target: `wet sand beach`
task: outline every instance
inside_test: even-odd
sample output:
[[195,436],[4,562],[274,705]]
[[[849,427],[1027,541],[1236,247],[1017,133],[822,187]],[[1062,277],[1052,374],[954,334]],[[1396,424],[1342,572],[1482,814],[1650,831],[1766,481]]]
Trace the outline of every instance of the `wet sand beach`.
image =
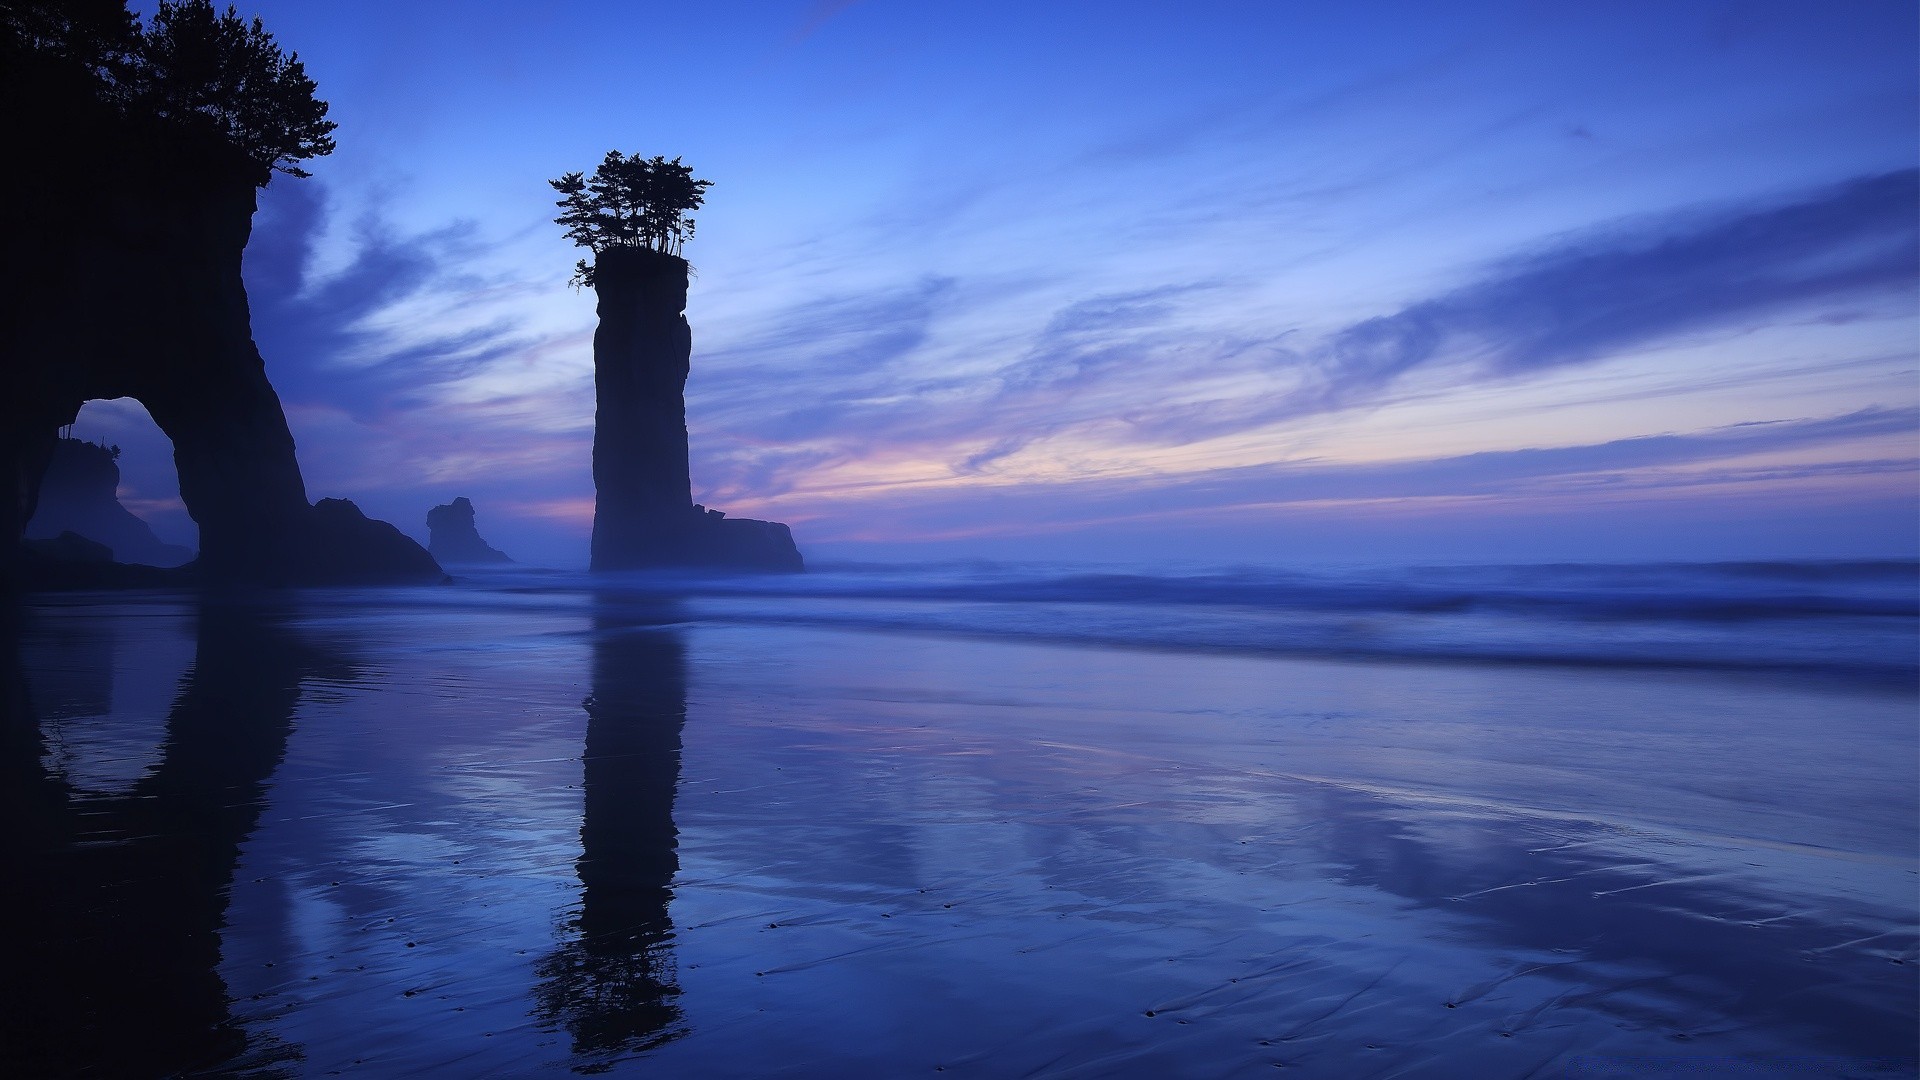
[[291,594],[235,605],[164,594],[68,597],[27,606],[7,674],[8,978],[1,1066],[8,1075],[530,1076],[572,1071],[641,1076],[1407,1076],[1912,1075],[1920,1004],[1916,947],[1916,694],[1910,677],[1805,664],[1497,662],[1369,651],[1176,647],[1191,607],[1165,615],[1007,598],[990,618],[952,598],[729,596],[521,577],[428,589]]

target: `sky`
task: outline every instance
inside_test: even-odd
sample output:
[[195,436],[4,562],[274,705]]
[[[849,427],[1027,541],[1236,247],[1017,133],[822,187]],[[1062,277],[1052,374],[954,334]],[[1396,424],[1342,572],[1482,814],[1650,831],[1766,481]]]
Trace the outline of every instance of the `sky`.
[[[687,393],[695,499],[733,514],[787,521],[812,561],[960,558],[1231,563],[1914,557],[1920,543],[1920,16],[1909,0],[1548,3],[810,1],[678,4],[242,1],[307,67],[338,126],[338,152],[264,189],[245,266],[257,341],[292,426],[311,498],[348,497],[424,541],[427,508],[466,495],[489,542],[536,566],[584,566],[592,517],[593,295],[566,286],[574,261],[545,180],[594,165],[607,150],[681,158],[713,183],[690,246],[693,370]],[[169,541],[192,542],[163,439],[134,403],[90,403],[74,433],[124,445],[122,497]]]

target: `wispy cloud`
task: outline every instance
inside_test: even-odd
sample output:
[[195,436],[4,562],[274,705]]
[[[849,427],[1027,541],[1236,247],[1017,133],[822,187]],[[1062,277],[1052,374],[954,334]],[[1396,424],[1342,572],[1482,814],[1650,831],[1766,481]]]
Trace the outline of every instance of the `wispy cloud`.
[[330,225],[325,188],[312,181],[273,187],[245,259],[255,336],[284,397],[310,403],[326,402],[359,418],[419,408],[430,402],[433,388],[461,380],[534,344],[508,319],[496,316],[476,322],[470,311],[446,318],[449,300],[501,287],[466,270],[480,259],[485,245],[472,224],[458,223],[428,233],[400,236],[374,212],[363,214],[348,231],[352,254],[343,267],[323,272],[316,264],[320,241]]
[[[965,519],[1042,521],[1055,512],[1099,518],[1106,502],[1163,508],[1239,505],[1255,499],[1413,499],[1416,491],[1573,474],[1568,456],[1620,462],[1635,453],[1673,456],[1682,445],[1725,449],[1738,435],[1665,436],[1566,450],[1513,451],[1393,467],[1270,465],[1212,471],[1156,460],[1160,451],[1383,403],[1414,370],[1431,369],[1458,388],[1598,362],[1702,332],[1733,332],[1811,313],[1831,318],[1914,285],[1920,249],[1912,208],[1920,180],[1907,171],[1864,178],[1777,204],[1639,220],[1568,237],[1492,264],[1462,285],[1391,313],[1316,332],[1302,327],[1304,313],[1250,306],[1246,281],[1198,281],[1074,294],[1066,279],[1012,284],[930,274],[883,290],[813,296],[743,325],[696,329],[695,377],[690,389],[696,493],[721,507],[794,506],[799,495],[826,500],[812,514],[900,500],[901,518],[945,530]],[[403,236],[367,214],[344,231],[347,255],[323,269],[317,254],[330,226],[323,188],[293,185],[269,204],[247,263],[257,332],[323,494],[466,486],[502,499],[584,497],[592,409],[587,326],[556,337],[516,318],[512,281],[481,276],[485,243],[468,225]],[[1010,481],[1095,476],[1067,487]]]
[[813,36],[829,23],[860,2],[860,0],[814,0],[801,23],[792,33],[789,39],[789,44],[798,44]]
[[[842,493],[811,526],[848,539],[895,540],[961,535],[1008,535],[1196,513],[1214,515],[1362,503],[1413,505],[1436,501],[1521,504],[1557,498],[1671,497],[1692,487],[1738,485],[1775,490],[1787,485],[1862,478],[1909,497],[1919,465],[1911,454],[1920,409],[1868,409],[1838,416],[1741,424],[1698,432],[1663,434],[1581,445],[1486,452],[1423,460],[1364,463],[1305,461],[1147,476],[947,488],[926,492],[881,489],[864,496]],[[1890,439],[1877,455],[1785,465],[1767,456]]]
[[1920,181],[1912,170],[1861,178],[1788,200],[1710,212],[1675,213],[1594,229],[1495,262],[1458,287],[1389,313],[1311,335],[1294,320],[1310,313],[1247,308],[1245,282],[1198,282],[1070,297],[1014,333],[1003,318],[983,335],[981,314],[1006,297],[984,295],[964,279],[937,278],[866,296],[831,298],[776,314],[746,343],[699,357],[698,416],[712,440],[696,457],[715,491],[766,497],[808,482],[804,472],[888,460],[920,462],[915,481],[991,473],[1024,452],[1043,454],[1081,434],[1148,453],[1382,403],[1412,371],[1430,369],[1455,388],[1520,380],[1536,374],[1623,357],[1703,333],[1741,332],[1811,314],[1832,319],[1886,296],[1906,306],[1920,274],[1920,234],[1913,211]]
[[318,492],[362,497],[371,491],[481,479],[530,478],[551,469],[557,442],[579,442],[591,428],[592,404],[587,330],[565,334],[536,328],[528,318],[532,288],[493,268],[492,243],[472,224],[459,223],[424,233],[404,234],[388,225],[376,206],[363,212],[345,229],[335,229],[325,187],[311,181],[270,188],[245,261],[255,336],[293,424],[311,484]]
[[1849,300],[1874,292],[1911,291],[1920,273],[1920,172],[1904,171],[1859,178],[1794,202],[1705,217],[1683,217],[1603,230],[1503,263],[1488,276],[1453,292],[1346,328],[1313,357],[1322,378],[1298,403],[1307,408],[1336,408],[1376,391],[1416,367],[1449,358],[1472,359],[1481,376],[1501,377],[1596,360],[1685,333],[1765,320],[1811,304]]

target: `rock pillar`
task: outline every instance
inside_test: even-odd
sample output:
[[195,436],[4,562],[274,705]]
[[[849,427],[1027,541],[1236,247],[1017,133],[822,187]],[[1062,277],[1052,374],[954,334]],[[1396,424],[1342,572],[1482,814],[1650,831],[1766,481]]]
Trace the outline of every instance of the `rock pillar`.
[[684,259],[644,248],[614,248],[597,253],[594,278],[600,320],[594,339],[597,404],[593,463],[597,499],[590,564],[595,571],[678,566],[780,571],[802,570],[802,559],[785,524],[727,517],[692,503],[684,391],[690,368],[691,333],[685,314],[688,278]]
[[688,560],[687,533],[694,519],[683,391],[690,371],[691,331],[684,314],[688,286],[687,265],[683,259],[646,249],[619,248],[597,254],[595,272],[599,322],[595,335],[596,421],[592,464],[597,496],[590,565],[597,571],[684,563]]
[[465,497],[458,497],[449,503],[433,507],[427,514],[427,523],[430,535],[429,552],[440,564],[512,563],[507,555],[487,544],[477,531],[473,504]]

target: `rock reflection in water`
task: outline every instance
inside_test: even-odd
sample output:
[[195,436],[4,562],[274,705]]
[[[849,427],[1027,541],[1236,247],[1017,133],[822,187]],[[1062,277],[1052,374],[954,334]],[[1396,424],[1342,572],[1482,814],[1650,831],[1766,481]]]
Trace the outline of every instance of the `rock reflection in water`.
[[[0,1043],[17,1075],[166,1075],[231,1059],[246,1049],[246,1037],[229,1013],[227,989],[218,971],[229,891],[242,846],[259,821],[268,781],[284,755],[302,679],[322,667],[322,659],[268,612],[210,604],[198,613],[194,660],[169,711],[157,764],[123,792],[85,792],[49,759],[43,707],[21,671],[13,633],[5,650],[5,806],[8,891],[5,1004],[0,1010]],[[110,639],[106,648],[67,650],[68,677],[108,684],[113,656]],[[297,1047],[255,1047],[250,1063],[258,1069],[298,1058]],[[96,619],[94,634],[111,634],[110,621]],[[91,658],[95,671],[73,668]]]
[[678,861],[673,805],[680,772],[683,727],[686,719],[686,658],[679,632],[665,625],[672,613],[657,607],[625,607],[605,596],[596,603],[591,690],[583,759],[584,807],[577,872],[583,888],[578,914],[568,925],[576,937],[542,963],[537,994],[541,1018],[567,1027],[575,1054],[590,1060],[576,1066],[583,1072],[606,1066],[608,1057],[657,1047],[683,1033],[668,908]]

